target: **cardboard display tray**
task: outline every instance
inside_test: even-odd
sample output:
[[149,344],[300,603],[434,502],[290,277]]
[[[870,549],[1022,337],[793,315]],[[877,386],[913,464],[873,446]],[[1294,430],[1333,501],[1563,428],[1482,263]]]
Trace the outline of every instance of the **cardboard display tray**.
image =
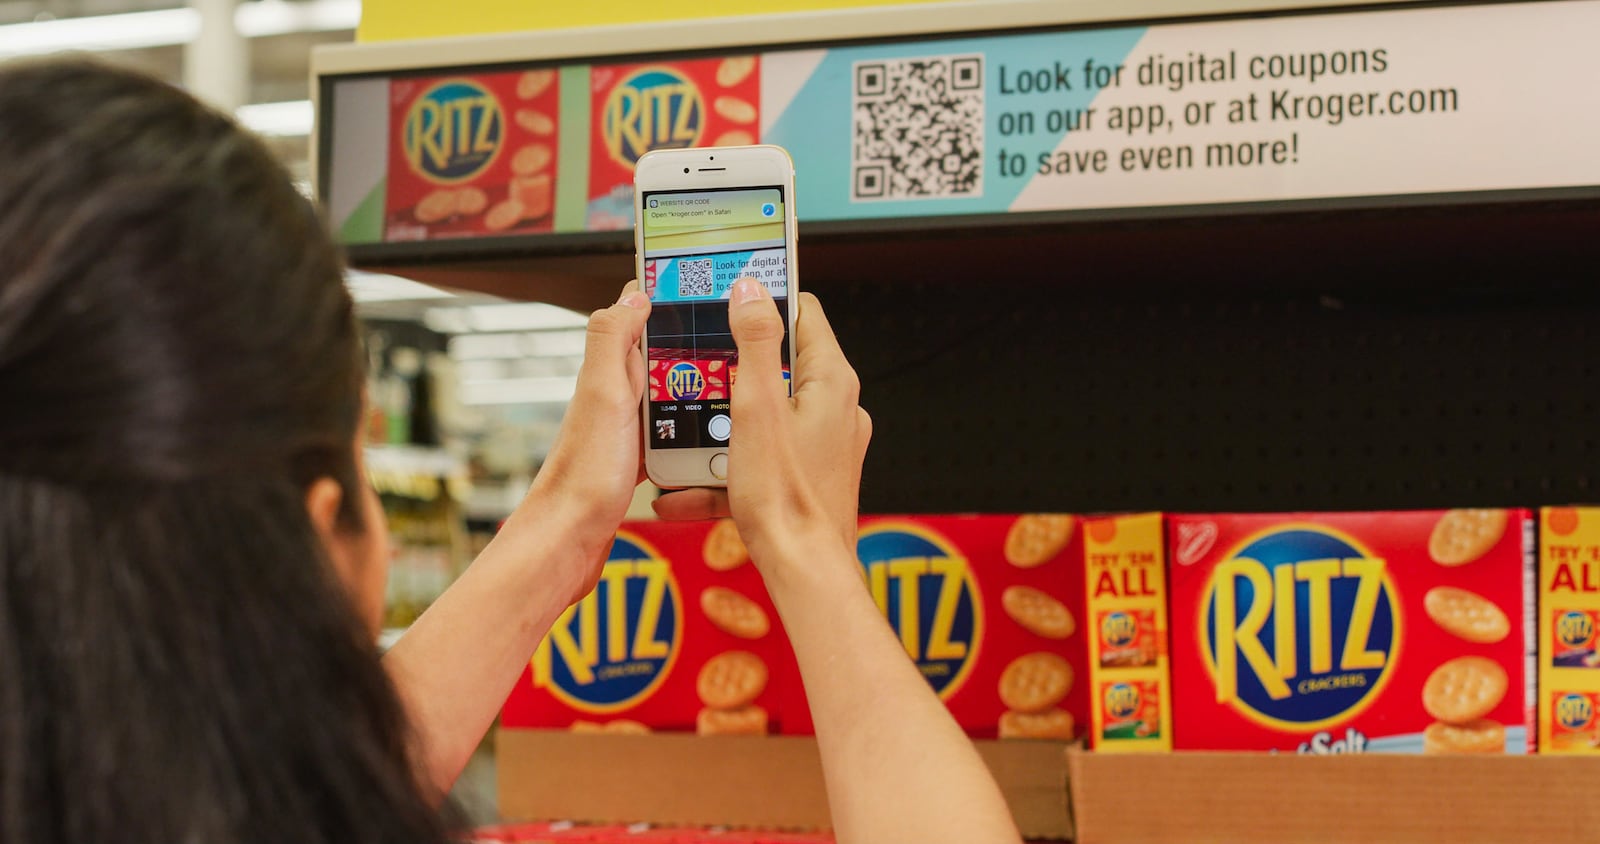
[[[570,820],[584,822],[637,822],[808,830],[831,829],[816,740],[798,737],[700,737],[686,734],[600,735],[547,730],[501,729],[496,738],[500,814],[507,820]],[[1064,839],[1071,836],[1071,820],[1067,799],[1067,744],[1060,741],[978,741],[974,742],[1001,787],[1023,836],[1033,839]]]
[[1296,844],[1375,842],[1431,844],[1504,844],[1508,842],[1571,842],[1600,840],[1600,802],[1593,797],[1594,782],[1600,781],[1600,757],[1354,755],[1338,757],[1196,752],[1146,756],[1075,753],[1069,753],[1070,788],[1079,844],[1202,844],[1206,842]]

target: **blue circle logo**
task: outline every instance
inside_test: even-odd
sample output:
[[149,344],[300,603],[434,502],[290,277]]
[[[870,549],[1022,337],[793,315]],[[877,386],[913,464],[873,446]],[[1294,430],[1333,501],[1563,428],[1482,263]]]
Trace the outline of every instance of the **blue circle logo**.
[[668,368],[666,375],[666,384],[668,393],[674,400],[694,400],[699,398],[706,386],[705,380],[698,367],[691,363],[681,361]]
[[1400,623],[1397,601],[1385,560],[1375,557],[1351,537],[1315,524],[1271,528],[1248,539],[1216,565],[1202,599],[1200,639],[1219,703],[1226,703],[1249,719],[1270,728],[1289,731],[1322,729],[1359,713],[1376,698],[1387,681],[1398,654]]
[[547,687],[556,698],[579,711],[605,714],[629,708],[652,695],[669,675],[682,639],[682,607],[679,591],[668,561],[642,539],[626,532],[618,532],[596,588],[560,616],[533,657],[534,685]]
[[1138,713],[1142,700],[1138,688],[1130,684],[1118,682],[1106,687],[1103,698],[1105,711],[1110,716],[1117,719],[1129,719]]
[[1567,693],[1555,702],[1555,715],[1557,723],[1567,730],[1583,730],[1590,726],[1594,718],[1593,706],[1590,698],[1583,694]]
[[1589,614],[1577,611],[1567,611],[1558,618],[1556,624],[1556,634],[1559,641],[1563,646],[1576,648],[1585,646],[1592,640],[1594,633],[1593,621]]
[[764,217],[771,217],[775,215],[776,211],[775,205],[772,203],[766,203],[761,207],[761,212]]
[[697,145],[704,130],[704,103],[699,89],[679,71],[666,67],[650,67],[635,72],[615,86],[608,96],[601,113],[601,134],[612,160],[631,170],[643,153],[653,149],[683,148]]
[[501,150],[504,133],[504,116],[498,99],[485,87],[469,79],[454,79],[435,84],[416,99],[407,113],[402,131],[402,145],[409,165],[414,172],[435,183],[456,184],[475,178],[491,165]]
[[1101,624],[1101,632],[1104,643],[1113,647],[1125,647],[1133,644],[1138,634],[1138,623],[1136,618],[1128,613],[1120,611],[1114,611],[1106,615]]

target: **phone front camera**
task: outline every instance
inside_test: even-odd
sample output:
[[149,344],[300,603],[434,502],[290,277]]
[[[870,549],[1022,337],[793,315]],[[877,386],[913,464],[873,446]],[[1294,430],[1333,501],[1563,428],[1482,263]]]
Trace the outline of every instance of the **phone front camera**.
[[690,172],[689,168],[685,167],[683,172],[686,174]]

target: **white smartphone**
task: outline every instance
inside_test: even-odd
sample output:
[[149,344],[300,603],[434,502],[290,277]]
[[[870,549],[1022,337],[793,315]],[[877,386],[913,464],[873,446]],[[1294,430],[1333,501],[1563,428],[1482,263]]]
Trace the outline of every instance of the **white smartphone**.
[[738,352],[729,328],[728,299],[732,285],[742,277],[757,277],[771,293],[787,326],[782,355],[785,378],[792,381],[793,338],[797,281],[793,162],[785,150],[774,145],[656,150],[641,156],[635,168],[637,274],[653,305],[642,344],[649,380],[642,408],[646,473],[656,485],[667,488],[726,485],[729,441],[733,436],[730,395],[738,370]]

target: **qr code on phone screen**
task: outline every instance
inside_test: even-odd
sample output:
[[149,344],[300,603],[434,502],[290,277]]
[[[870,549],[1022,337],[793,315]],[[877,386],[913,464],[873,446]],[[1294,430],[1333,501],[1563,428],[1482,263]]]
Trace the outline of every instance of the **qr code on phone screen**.
[[678,296],[683,297],[711,296],[713,292],[713,263],[711,259],[691,260],[682,260],[678,262],[679,277],[678,284]]
[[868,200],[931,197],[981,196],[984,116],[983,55],[971,54],[860,62],[854,63],[853,109],[852,200]]

